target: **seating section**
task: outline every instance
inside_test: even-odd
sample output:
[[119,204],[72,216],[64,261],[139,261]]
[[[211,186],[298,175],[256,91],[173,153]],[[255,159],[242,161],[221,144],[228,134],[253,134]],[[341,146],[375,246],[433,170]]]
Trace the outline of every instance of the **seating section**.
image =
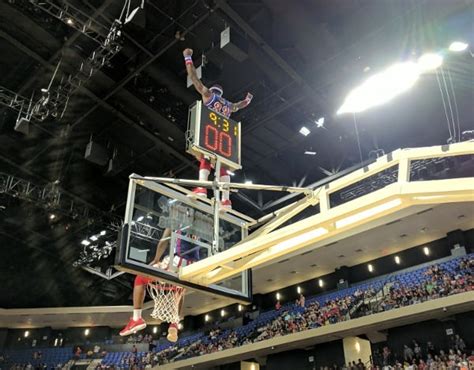
[[[72,357],[72,347],[64,347],[60,348],[41,348],[6,350],[4,353],[8,359],[8,364],[31,364],[35,368],[42,364],[46,364],[50,370],[50,368],[55,368],[58,364],[65,365]],[[41,352],[41,357],[35,359],[34,356],[35,352],[37,353]]]
[[[304,307],[298,306],[293,302],[285,304],[278,310],[271,310],[263,312],[250,323],[233,329],[221,330],[213,330],[209,333],[199,332],[181,336],[177,343],[161,342],[156,346],[154,353],[140,352],[133,354],[129,352],[108,352],[102,361],[102,366],[112,366],[116,368],[127,368],[132,365],[157,364],[166,363],[225,349],[270,338],[275,335],[284,335],[292,332],[314,328],[349,319],[357,310],[361,304],[368,301],[383,303],[392,300],[391,305],[381,305],[383,310],[399,307],[400,303],[393,302],[394,292],[399,292],[403,286],[404,291],[411,288],[424,289],[425,285],[434,278],[435,265],[443,275],[449,275],[452,280],[455,275],[466,277],[467,282],[465,290],[473,288],[472,271],[474,254],[466,256],[456,257],[437,263],[428,264],[418,268],[412,268],[357,284],[345,289],[306,298]],[[10,350],[5,352],[9,359],[9,364],[32,364],[33,366],[46,363],[50,368],[60,363],[64,365],[72,356],[72,348],[46,348],[44,349]],[[33,359],[33,353],[42,351],[42,359]],[[287,323],[295,321],[296,329],[288,329]],[[471,260],[471,266],[464,266],[460,260]],[[443,295],[453,294],[463,290],[453,289]],[[267,329],[270,335],[262,335]],[[362,314],[369,314],[373,311],[366,311]],[[421,301],[416,300],[408,304]],[[275,325],[278,330],[274,330]]]

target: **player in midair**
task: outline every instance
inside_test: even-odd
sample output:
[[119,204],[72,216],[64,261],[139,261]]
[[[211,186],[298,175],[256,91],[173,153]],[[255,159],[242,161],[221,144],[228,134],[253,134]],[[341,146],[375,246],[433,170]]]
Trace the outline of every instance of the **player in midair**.
[[[233,113],[248,106],[253,98],[252,94],[248,93],[245,99],[236,103],[232,103],[223,97],[223,88],[218,85],[214,85],[208,89],[197,76],[195,68],[192,59],[193,49],[186,48],[183,52],[187,72],[195,88],[201,95],[203,104],[210,109],[228,118]],[[207,181],[212,168],[210,161],[203,156],[197,159],[200,161],[199,172],[199,181]],[[227,190],[222,192],[221,207],[230,209],[232,206],[229,196],[229,191]],[[220,181],[230,183],[230,176],[226,167],[222,166],[220,173]],[[207,189],[200,187],[193,189],[193,193],[199,196],[207,196]]]
[[[146,293],[147,285],[156,280],[143,276],[137,275],[134,282],[133,293],[133,316],[125,327],[118,333],[122,336],[126,336],[137,332],[144,329],[147,325],[145,321],[142,317],[142,310]],[[182,264],[188,264],[199,260],[199,251],[195,249],[193,244],[183,239],[178,238],[176,246],[176,257],[167,263],[170,264],[177,262],[178,267]],[[169,247],[171,234],[171,229],[166,227],[160,240],[157,245],[155,256],[150,265],[162,265],[162,258],[166,251]],[[178,323],[169,323],[167,339],[172,342],[176,342],[178,338]],[[183,297],[178,303],[178,312],[181,312],[183,301]],[[177,233],[182,235],[179,229]]]

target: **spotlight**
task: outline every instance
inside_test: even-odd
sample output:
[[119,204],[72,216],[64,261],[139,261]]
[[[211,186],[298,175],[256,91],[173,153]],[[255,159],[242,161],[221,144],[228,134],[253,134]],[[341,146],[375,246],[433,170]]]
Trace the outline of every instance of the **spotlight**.
[[88,336],[90,332],[90,329],[85,329],[84,334],[86,336]]
[[297,286],[297,293],[300,294],[301,294],[302,290],[300,286]]
[[241,312],[243,308],[243,307],[240,303],[238,306],[238,311]]
[[50,214],[49,217],[50,220],[54,220],[56,217],[56,215],[54,214]]
[[449,47],[449,50],[455,52],[460,52],[466,50],[468,46],[468,44],[463,42],[457,41],[453,42],[452,42]]
[[324,117],[320,117],[319,119],[315,121],[316,126],[319,128],[320,128],[324,127],[325,119]]
[[210,317],[207,313],[204,318],[205,322],[208,322],[210,319]]
[[155,326],[153,329],[153,333],[156,334],[158,330],[159,329]]
[[26,339],[29,335],[30,334],[28,330],[24,332],[24,336]]
[[319,287],[323,288],[322,287],[324,286],[324,283],[322,279],[319,279],[318,282]]
[[220,316],[223,317],[227,314],[226,313],[224,309],[223,308],[220,312]]
[[306,127],[304,126],[299,130],[299,134],[300,133],[304,136],[308,136],[310,134],[310,130]]
[[106,231],[104,230],[103,229],[100,233],[101,237],[102,236],[106,235]]
[[369,264],[368,265],[368,270],[369,272],[373,272],[374,268],[373,270],[373,265]]
[[280,297],[281,299],[280,293],[276,293],[276,299],[279,300],[280,300]]
[[421,70],[421,71],[425,72],[434,70],[441,66],[443,62],[443,58],[441,55],[433,53],[427,53],[423,55],[418,59],[418,65]]
[[74,23],[73,19],[69,18],[66,20],[66,23],[71,26],[75,24]]
[[430,252],[430,249],[428,247],[424,247],[423,250],[424,254],[427,256],[429,256]]
[[94,235],[90,237],[90,240],[95,241],[99,240],[98,239],[98,236],[96,235]]
[[82,240],[81,244],[85,246],[87,246],[91,244],[90,241],[86,240],[88,239],[83,239],[85,240]]
[[400,257],[399,256],[395,256],[395,262],[396,264],[400,264]]

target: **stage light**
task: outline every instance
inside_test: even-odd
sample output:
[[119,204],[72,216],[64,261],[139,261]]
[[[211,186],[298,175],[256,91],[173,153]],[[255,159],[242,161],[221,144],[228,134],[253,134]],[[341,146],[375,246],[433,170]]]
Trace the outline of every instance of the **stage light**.
[[102,236],[106,235],[106,231],[104,230],[103,229],[100,233],[101,237]]
[[93,241],[97,241],[98,240],[98,236],[96,235],[94,235],[90,237],[90,240]]
[[72,26],[73,24],[74,26],[74,22],[73,19],[70,18],[69,17],[66,21],[67,24]]
[[449,50],[455,52],[460,52],[466,50],[468,46],[468,44],[463,42],[457,41],[453,42],[452,42],[449,47]]
[[280,297],[280,293],[277,292],[276,295],[276,299],[279,300],[280,300],[281,296]]
[[318,279],[318,284],[320,288],[321,286],[321,289],[324,285],[324,283],[322,279]]
[[395,263],[398,264],[400,264],[401,260],[400,262],[400,257],[399,256],[395,256],[394,260],[395,258]]
[[224,309],[223,308],[220,312],[220,316],[223,317],[227,314],[226,313]]
[[299,130],[299,134],[300,133],[305,136],[308,136],[310,134],[310,130],[306,127],[304,126]]
[[205,322],[208,322],[210,319],[210,317],[207,313],[204,318]]
[[30,334],[28,330],[24,332],[24,336],[26,339],[29,335]]
[[320,117],[319,119],[315,121],[316,126],[319,128],[320,128],[324,127],[325,119],[324,117]]
[[427,256],[431,255],[430,254],[430,249],[428,247],[424,247],[423,250],[424,254]]
[[243,307],[240,303],[238,306],[238,311],[241,312],[243,308]]
[[300,294],[301,294],[302,291],[300,286],[297,286],[297,293]]
[[88,336],[90,332],[90,330],[89,329],[85,329],[84,334],[86,336]]
[[153,329],[153,333],[156,334],[158,330],[159,329],[155,326]]
[[369,272],[373,272],[374,268],[373,269],[373,265],[369,264],[368,265],[368,270]]
[[443,58],[441,55],[433,53],[426,53],[421,56],[418,60],[418,65],[421,71],[424,72],[432,71],[436,69],[441,66],[443,62]]
[[54,214],[50,214],[49,217],[50,220],[54,220],[56,217],[56,215]]
[[313,151],[305,151],[304,154],[307,155],[311,155],[313,156],[317,154],[317,152]]
[[370,77],[358,87],[352,90],[345,99],[343,104],[337,112],[337,114],[352,113],[356,113],[364,111],[375,106],[380,105],[389,101],[398,95],[412,87],[418,79],[420,74],[419,68],[417,64],[412,62],[405,62],[396,64],[377,74]]
[[253,184],[253,181],[249,180],[246,180],[245,183],[246,185],[250,185]]
[[82,240],[81,244],[85,246],[87,246],[91,244],[89,240],[85,239],[83,240]]
[[335,222],[336,228],[342,228],[352,224],[363,220],[390,209],[398,206],[402,204],[401,199],[397,198],[396,199],[386,202],[353,215],[339,220]]
[[141,222],[144,218],[143,216],[139,216],[137,219],[137,222]]

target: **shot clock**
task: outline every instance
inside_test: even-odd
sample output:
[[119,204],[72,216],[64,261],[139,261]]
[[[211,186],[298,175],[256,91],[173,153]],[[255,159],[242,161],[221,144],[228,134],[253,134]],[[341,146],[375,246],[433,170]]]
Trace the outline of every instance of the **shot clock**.
[[225,166],[235,170],[241,168],[241,127],[240,123],[233,120],[211,110],[204,105],[201,101],[198,101],[189,109],[187,137],[187,152],[196,156],[203,155],[208,155],[213,161],[218,157]]

